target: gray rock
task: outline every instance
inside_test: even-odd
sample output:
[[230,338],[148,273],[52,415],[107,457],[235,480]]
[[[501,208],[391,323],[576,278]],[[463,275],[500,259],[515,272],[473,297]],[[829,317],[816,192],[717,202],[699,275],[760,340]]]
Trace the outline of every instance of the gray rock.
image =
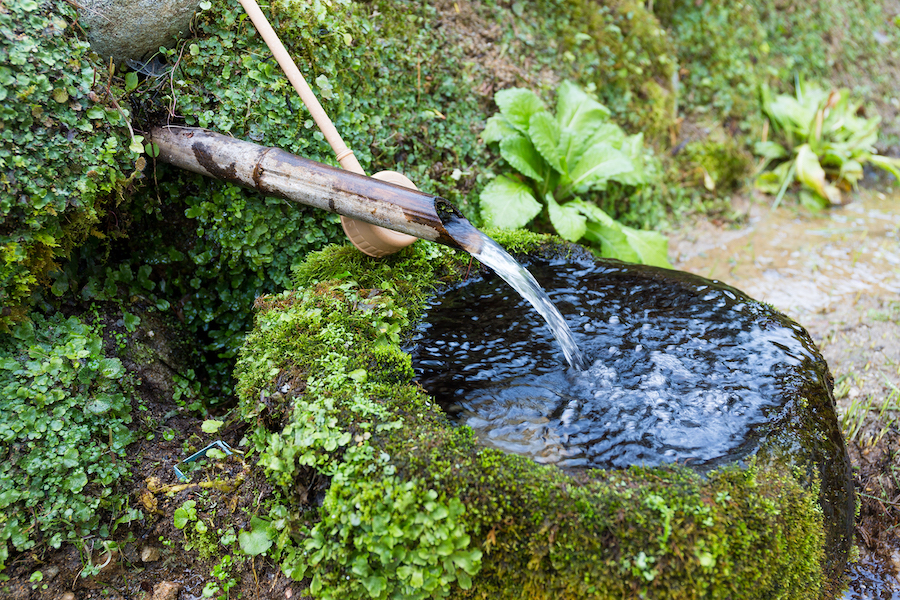
[[131,61],[147,61],[163,46],[172,46],[178,38],[188,34],[190,21],[197,8],[198,0],[82,0],[79,12],[81,23],[86,26],[91,47],[106,60],[112,59],[117,62]]
[[160,549],[154,546],[146,546],[142,549],[141,556],[141,560],[146,563],[158,561],[161,557]]

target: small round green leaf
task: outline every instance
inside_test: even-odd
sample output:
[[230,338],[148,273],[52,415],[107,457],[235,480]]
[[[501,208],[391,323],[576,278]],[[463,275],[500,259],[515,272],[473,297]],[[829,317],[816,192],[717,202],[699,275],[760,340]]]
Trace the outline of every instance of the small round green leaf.
[[243,531],[238,536],[238,540],[242,551],[249,556],[256,556],[265,552],[271,547],[273,542],[268,533],[268,522],[255,516],[251,518],[251,531]]
[[119,379],[124,373],[125,369],[121,362],[118,358],[105,358],[100,363],[100,371],[103,377],[110,379]]
[[137,86],[139,81],[138,76],[136,72],[132,71],[125,75],[125,87],[126,91],[130,91],[134,90]]
[[224,425],[224,421],[218,420],[205,420],[201,425],[202,431],[209,434],[213,434],[219,431],[220,428]]

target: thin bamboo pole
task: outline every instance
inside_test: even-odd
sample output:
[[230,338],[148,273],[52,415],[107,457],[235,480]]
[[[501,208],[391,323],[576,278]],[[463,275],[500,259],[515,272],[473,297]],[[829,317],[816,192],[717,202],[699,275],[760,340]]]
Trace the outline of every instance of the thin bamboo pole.
[[344,169],[356,173],[365,175],[365,172],[353,153],[345,144],[333,123],[327,115],[297,66],[255,0],[239,0],[242,6],[272,53],[281,68],[307,108],[311,116],[336,154],[337,159]]

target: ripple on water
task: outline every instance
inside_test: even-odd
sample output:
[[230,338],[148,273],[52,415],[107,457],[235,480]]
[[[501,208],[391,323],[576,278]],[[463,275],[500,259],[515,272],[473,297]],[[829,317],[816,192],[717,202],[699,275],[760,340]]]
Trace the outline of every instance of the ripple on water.
[[418,381],[459,421],[472,427],[484,444],[566,467],[619,468],[634,464],[655,465],[674,462],[712,465],[738,459],[756,447],[757,429],[779,410],[790,375],[801,365],[820,373],[826,367],[811,349],[812,342],[798,325],[732,288],[690,275],[614,263],[576,264],[538,262],[528,265],[564,316],[590,366],[582,371],[569,368],[539,316],[493,274],[473,281],[435,297],[410,347]]

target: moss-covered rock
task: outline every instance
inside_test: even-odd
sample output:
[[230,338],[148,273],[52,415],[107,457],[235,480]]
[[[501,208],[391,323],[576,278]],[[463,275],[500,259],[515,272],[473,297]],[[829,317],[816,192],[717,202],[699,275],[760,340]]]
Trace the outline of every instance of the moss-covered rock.
[[[410,359],[397,345],[421,312],[426,295],[477,268],[462,254],[421,242],[386,260],[370,260],[347,248],[333,247],[312,256],[297,272],[298,289],[259,299],[256,325],[237,364],[242,415],[251,423],[259,460],[282,491],[291,516],[282,520],[273,553],[291,577],[312,576],[311,592],[318,597],[623,598],[820,598],[842,570],[849,544],[847,525],[852,511],[848,464],[835,421],[828,381],[811,382],[807,395],[791,405],[802,408],[790,427],[763,437],[760,451],[745,464],[729,464],[703,474],[682,466],[604,471],[568,472],[478,445],[470,429],[455,426],[413,380]],[[503,240],[523,251],[578,252],[544,236]],[[308,486],[313,474],[331,479],[322,503],[310,498]],[[275,506],[271,515],[283,515],[286,509]]]

